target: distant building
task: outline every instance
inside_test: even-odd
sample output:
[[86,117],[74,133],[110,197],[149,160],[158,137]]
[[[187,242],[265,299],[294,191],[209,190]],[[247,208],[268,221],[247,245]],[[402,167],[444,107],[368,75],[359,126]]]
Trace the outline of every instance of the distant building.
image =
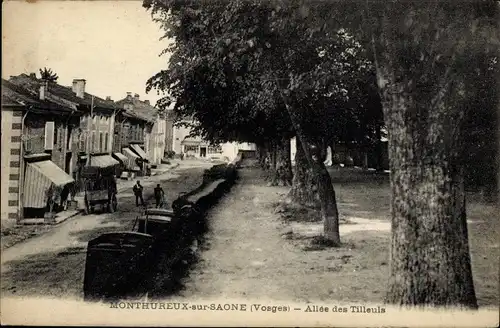
[[[370,168],[374,168],[377,164],[377,155],[374,147],[364,150],[356,148],[354,143],[351,147],[342,142],[336,142],[333,150],[331,146],[328,146],[327,153],[327,158],[325,161],[325,165],[330,166],[334,165],[351,166],[356,166]],[[381,165],[384,170],[389,168],[388,150],[387,152],[388,143],[386,138],[382,137],[380,141],[381,143]],[[293,165],[295,162],[296,151],[298,146],[295,137],[290,140],[291,161]]]
[[138,139],[137,142],[128,139],[128,143],[137,145],[131,147],[139,152],[143,151],[145,153],[137,155],[143,155],[149,164],[154,166],[160,164],[165,152],[166,128],[167,124],[166,115],[156,107],[152,106],[148,100],[140,100],[140,96],[136,93],[133,97],[131,92],[127,92],[127,96],[123,99],[116,102],[117,105],[124,109],[126,113],[130,116],[127,121],[129,122],[128,131],[137,131],[138,128],[141,132],[137,134]]
[[256,150],[255,144],[251,143],[244,143],[230,142],[218,144],[213,144],[205,140],[199,136],[193,136],[191,127],[193,120],[186,119],[179,121],[181,124],[173,127],[173,143],[172,148],[177,155],[183,153],[186,157],[201,158],[213,158],[229,160],[233,160],[236,156],[239,150]]

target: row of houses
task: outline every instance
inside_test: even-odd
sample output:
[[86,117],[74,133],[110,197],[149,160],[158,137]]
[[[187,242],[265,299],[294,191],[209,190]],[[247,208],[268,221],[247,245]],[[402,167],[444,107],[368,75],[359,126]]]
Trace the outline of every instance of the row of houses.
[[166,121],[162,113],[146,102],[138,103],[138,96],[133,97],[129,94],[122,100],[115,102],[108,97],[104,99],[85,92],[86,83],[85,79],[74,79],[71,87],[62,86],[52,81],[38,79],[35,74],[22,74],[2,81],[2,212],[2,218],[20,220],[41,209],[45,209],[44,192],[53,184],[72,184],[74,192],[78,192],[81,170],[86,165],[101,167],[116,167],[126,172],[141,175],[145,174],[150,166],[158,165],[163,157],[166,143],[165,136]]
[[19,222],[37,210],[45,211],[46,205],[43,195],[51,185],[71,185],[72,192],[78,192],[81,170],[86,165],[117,168],[117,176],[144,175],[161,162],[167,152],[172,151],[177,154],[184,154],[195,157],[208,157],[212,155],[230,158],[236,156],[238,145],[232,144],[214,147],[199,138],[191,138],[189,128],[178,128],[174,126],[174,118],[171,110],[161,111],[146,100],[141,100],[138,94],[127,93],[124,99],[113,101],[110,97],[102,98],[86,92],[86,79],[75,79],[71,86],[64,86],[52,81],[42,80],[33,73],[13,76],[8,80],[2,79],[2,109],[1,113],[2,173],[2,197],[1,210],[2,224],[7,220]]

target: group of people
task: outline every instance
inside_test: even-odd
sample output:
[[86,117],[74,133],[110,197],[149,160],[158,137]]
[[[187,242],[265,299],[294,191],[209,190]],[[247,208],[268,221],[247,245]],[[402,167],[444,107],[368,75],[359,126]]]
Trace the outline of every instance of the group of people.
[[[154,196],[156,204],[156,208],[161,208],[166,206],[167,204],[164,191],[161,187],[160,184],[156,184],[158,185],[154,188]],[[143,192],[144,188],[143,187],[140,183],[140,181],[136,181],[138,182],[134,185],[133,190],[135,196],[136,202],[136,206],[144,206],[145,204],[143,197]],[[139,203],[140,200],[140,205]]]

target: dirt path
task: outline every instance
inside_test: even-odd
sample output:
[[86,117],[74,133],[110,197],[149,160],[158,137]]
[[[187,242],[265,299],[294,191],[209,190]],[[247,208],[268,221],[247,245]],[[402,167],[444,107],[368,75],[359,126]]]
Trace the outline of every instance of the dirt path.
[[[321,222],[285,223],[275,210],[276,204],[288,189],[281,187],[267,187],[258,169],[245,168],[240,170],[240,180],[212,211],[207,218],[210,228],[201,249],[199,262],[195,264],[188,277],[184,281],[184,288],[174,299],[243,299],[278,301],[294,301],[302,303],[337,300],[345,302],[354,301],[381,303],[385,295],[389,266],[390,225],[388,207],[389,197],[388,186],[383,183],[336,183],[341,214],[348,223],[341,224],[340,231],[343,245],[339,248],[318,249],[311,246],[312,236],[321,233]],[[494,282],[498,262],[483,252],[498,251],[490,240],[477,239],[476,232],[483,231],[477,224],[471,224],[471,240],[475,281],[480,305],[496,304],[499,296],[492,296],[498,285]],[[490,218],[483,208],[483,212],[471,211],[471,220],[478,216]],[[292,235],[283,235],[287,231],[293,231]],[[473,256],[479,252],[486,256]],[[491,220],[491,224],[499,221]]]
[[[337,291],[336,275],[331,273],[343,265],[351,249],[343,248],[332,251],[304,251],[292,241],[284,238],[281,234],[285,227],[278,215],[274,213],[275,204],[283,194],[284,188],[267,187],[255,170],[243,169],[240,172],[240,181],[209,215],[208,219],[210,227],[201,255],[201,259],[185,282],[185,289],[180,295],[184,297],[261,299],[304,302],[315,300],[331,299],[331,295]],[[350,263],[355,271],[356,264]]]
[[237,297],[259,297],[281,293],[284,299],[290,300],[293,296],[290,290],[283,287],[279,281],[280,271],[287,269],[287,264],[298,260],[298,254],[284,241],[280,238],[277,230],[280,226],[279,222],[271,216],[272,209],[266,205],[270,202],[278,200],[278,193],[266,194],[267,199],[262,203],[263,191],[262,186],[254,184],[250,181],[248,172],[242,170],[242,180],[208,217],[210,228],[207,238],[207,249],[202,252],[202,261],[191,274],[184,295],[189,297],[190,295],[213,297],[223,296],[228,298]]

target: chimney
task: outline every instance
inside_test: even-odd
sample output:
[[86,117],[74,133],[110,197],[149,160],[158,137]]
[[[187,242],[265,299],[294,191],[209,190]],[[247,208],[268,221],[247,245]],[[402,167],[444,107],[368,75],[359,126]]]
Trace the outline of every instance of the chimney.
[[76,95],[78,97],[84,99],[86,80],[84,79],[74,79],[73,82],[72,86],[72,90]]
[[134,96],[134,99],[139,100],[139,96],[140,98],[139,94],[136,93]]
[[131,100],[132,96],[132,92],[128,92],[126,93],[127,95],[126,99],[127,97],[127,100]]
[[106,100],[108,101],[112,101],[111,96],[106,96]]
[[43,82],[41,86],[40,84],[39,95],[39,99],[41,100],[45,100],[45,98],[47,90],[47,85],[44,83]]
[[144,102],[145,104],[150,105],[150,101],[148,100],[144,100]]

